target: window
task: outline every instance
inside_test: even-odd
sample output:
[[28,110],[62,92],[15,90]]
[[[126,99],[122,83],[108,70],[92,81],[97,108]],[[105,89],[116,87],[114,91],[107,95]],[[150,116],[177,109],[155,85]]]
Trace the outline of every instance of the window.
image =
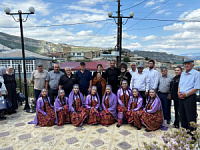
[[31,73],[36,69],[32,68],[34,67],[33,62],[33,60],[26,60],[26,71],[27,73]]
[[77,53],[77,55],[81,55],[81,53]]
[[12,60],[12,66],[15,70],[16,73],[18,73],[18,64],[20,64],[20,69],[22,73],[22,65],[21,60]]
[[6,67],[10,66],[10,60],[0,60],[0,66],[1,66],[8,68]]

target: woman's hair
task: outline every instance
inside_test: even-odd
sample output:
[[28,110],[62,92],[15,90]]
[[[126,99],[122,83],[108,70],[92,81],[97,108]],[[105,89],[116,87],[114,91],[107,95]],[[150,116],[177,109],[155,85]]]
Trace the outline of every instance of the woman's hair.
[[180,66],[176,66],[175,69],[178,68],[182,71],[182,67]]
[[103,68],[102,64],[98,64],[97,67],[98,69],[99,65],[102,69]]

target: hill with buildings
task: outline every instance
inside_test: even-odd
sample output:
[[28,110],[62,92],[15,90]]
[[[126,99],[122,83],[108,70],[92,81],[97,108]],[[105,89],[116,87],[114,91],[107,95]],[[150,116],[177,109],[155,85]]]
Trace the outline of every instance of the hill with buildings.
[[154,59],[158,61],[167,62],[181,62],[188,57],[184,56],[181,56],[170,54],[165,53],[167,52],[160,52],[144,51],[140,51],[136,50],[130,53],[133,55],[136,55],[141,56],[147,59],[147,58],[150,59]]

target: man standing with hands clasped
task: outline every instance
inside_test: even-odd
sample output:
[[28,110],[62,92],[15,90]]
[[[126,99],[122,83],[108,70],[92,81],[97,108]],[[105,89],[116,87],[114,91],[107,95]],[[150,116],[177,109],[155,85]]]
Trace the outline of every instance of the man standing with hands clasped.
[[179,107],[180,109],[181,125],[183,128],[190,129],[190,131],[193,131],[195,129],[190,126],[190,122],[196,122],[197,109],[196,100],[196,93],[200,88],[200,73],[197,71],[193,69],[194,65],[194,61],[192,60],[187,60],[185,61],[184,62],[184,66],[185,70],[181,75],[178,91],[178,96],[180,99]]

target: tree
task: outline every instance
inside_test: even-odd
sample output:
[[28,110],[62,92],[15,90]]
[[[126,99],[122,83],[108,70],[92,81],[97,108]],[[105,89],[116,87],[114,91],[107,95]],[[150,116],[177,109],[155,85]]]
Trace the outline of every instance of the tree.
[[124,62],[130,62],[130,58],[126,56],[125,58],[124,56]]

